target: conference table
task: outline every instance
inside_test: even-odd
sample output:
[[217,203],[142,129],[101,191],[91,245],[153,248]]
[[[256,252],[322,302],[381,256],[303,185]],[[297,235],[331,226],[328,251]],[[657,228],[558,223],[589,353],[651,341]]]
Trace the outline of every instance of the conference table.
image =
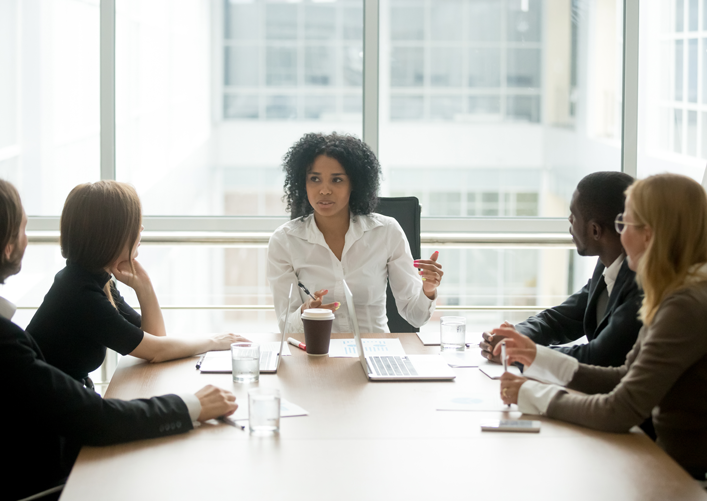
[[[106,447],[83,447],[60,500],[198,500],[221,499],[262,500],[347,500],[351,499],[422,500],[440,499],[511,500],[707,500],[707,494],[674,461],[637,428],[623,435],[599,432],[545,418],[523,416],[542,421],[540,433],[481,432],[480,425],[488,420],[520,417],[518,412],[486,411],[436,411],[441,396],[470,395],[499,398],[499,383],[474,368],[457,368],[455,381],[421,382],[368,382],[357,358],[312,357],[292,346],[292,355],[283,357],[277,374],[261,374],[259,384],[234,384],[230,374],[201,374],[195,367],[196,357],[153,365],[128,356],[122,359],[106,393],[107,398],[129,399],[196,390],[209,383],[233,391],[239,402],[247,402],[247,390],[257,387],[278,388],[283,398],[307,410],[308,416],[282,418],[279,435],[258,437],[218,421],[210,421],[185,434]],[[366,335],[362,336],[399,338],[407,354],[438,354],[440,347],[424,346],[414,333]],[[252,339],[276,340],[275,335]]]

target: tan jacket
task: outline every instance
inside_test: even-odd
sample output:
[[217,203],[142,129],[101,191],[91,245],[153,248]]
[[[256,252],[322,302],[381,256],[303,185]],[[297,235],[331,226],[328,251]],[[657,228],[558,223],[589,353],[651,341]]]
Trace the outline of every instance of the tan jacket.
[[609,368],[581,364],[568,387],[591,395],[573,395],[563,391],[558,393],[548,407],[547,416],[604,431],[625,432],[644,421],[652,413],[659,444],[679,463],[690,472],[707,472],[707,282],[701,282],[669,295],[660,306],[651,325],[640,330],[636,343],[621,367]]

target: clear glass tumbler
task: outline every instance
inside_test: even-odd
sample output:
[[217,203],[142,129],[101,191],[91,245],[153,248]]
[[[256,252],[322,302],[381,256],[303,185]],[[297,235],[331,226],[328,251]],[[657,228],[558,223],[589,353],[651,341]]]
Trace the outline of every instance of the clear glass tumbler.
[[446,316],[441,318],[440,327],[440,343],[441,351],[465,351],[466,317],[452,316]]
[[279,432],[280,424],[280,410],[281,400],[279,390],[268,388],[259,388],[248,391],[249,413],[249,429],[251,433],[265,435],[271,434]]
[[240,383],[251,383],[259,381],[260,349],[259,344],[250,342],[240,342],[231,344],[232,368],[233,382]]

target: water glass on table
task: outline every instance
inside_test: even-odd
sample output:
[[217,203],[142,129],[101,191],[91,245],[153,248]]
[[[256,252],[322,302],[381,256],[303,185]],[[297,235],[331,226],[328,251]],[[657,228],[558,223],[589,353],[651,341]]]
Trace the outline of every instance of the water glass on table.
[[280,422],[280,412],[281,400],[279,390],[268,388],[259,388],[248,391],[249,413],[249,429],[251,433],[261,435],[267,435],[279,432]]
[[440,343],[441,351],[465,351],[465,346],[466,318],[457,316],[446,316],[440,318]]
[[253,383],[259,381],[260,349],[259,344],[251,342],[239,342],[231,344],[232,368],[233,382],[240,383]]

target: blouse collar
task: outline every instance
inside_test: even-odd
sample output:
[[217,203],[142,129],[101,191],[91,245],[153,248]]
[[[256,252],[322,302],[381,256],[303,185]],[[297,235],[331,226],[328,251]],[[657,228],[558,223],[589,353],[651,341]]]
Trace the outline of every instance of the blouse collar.
[[75,270],[79,270],[90,276],[102,289],[111,278],[111,274],[104,270],[91,271],[83,266],[74,262],[67,260],[66,264],[67,268],[70,268]]

